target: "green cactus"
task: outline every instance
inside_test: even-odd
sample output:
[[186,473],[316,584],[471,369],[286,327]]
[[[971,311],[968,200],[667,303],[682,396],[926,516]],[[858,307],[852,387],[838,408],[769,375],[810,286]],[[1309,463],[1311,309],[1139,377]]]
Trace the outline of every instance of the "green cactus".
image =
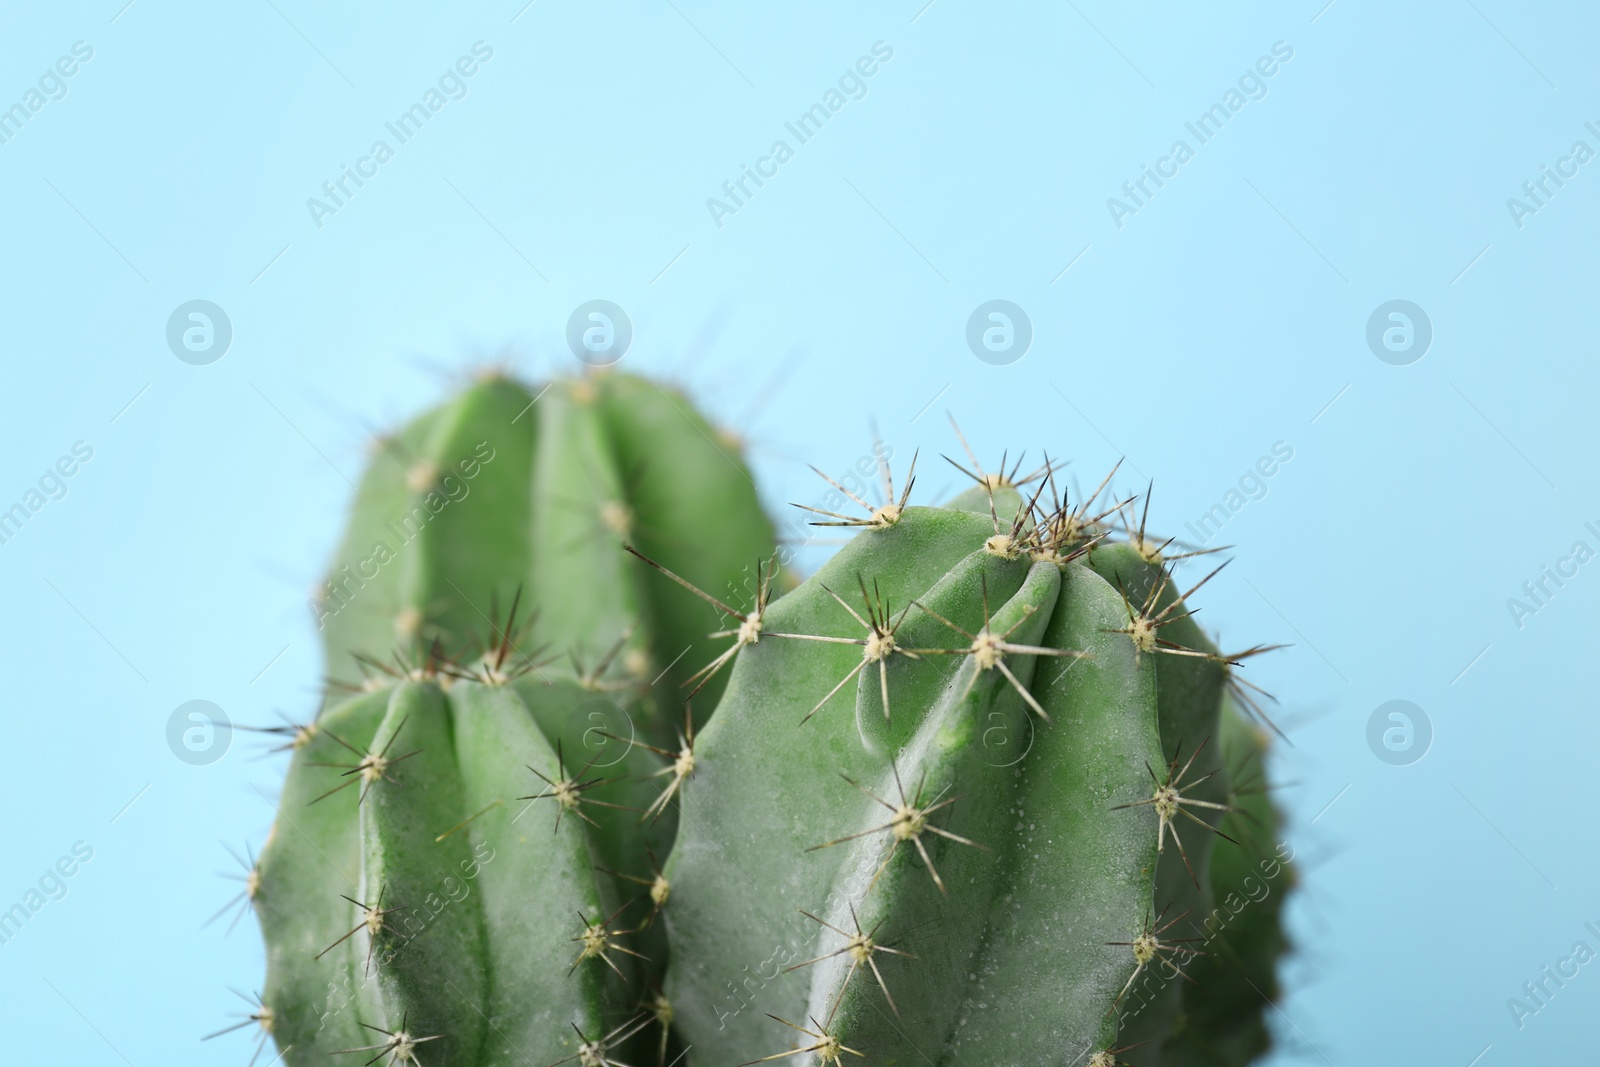
[[[943,507],[910,506],[883,468],[884,501],[859,520],[828,512],[828,524],[859,527],[853,539],[814,576],[779,598],[747,531],[729,556],[673,550],[703,543],[694,520],[745,514],[676,500],[611,466],[612,481],[586,479],[588,506],[551,518],[576,453],[641,456],[658,426],[641,419],[632,445],[600,449],[602,397],[647,397],[648,383],[607,377],[562,387],[593,392],[543,410],[532,458],[503,466],[537,491],[493,483],[481,515],[436,513],[414,567],[367,580],[383,626],[345,610],[327,619],[330,649],[395,640],[393,604],[415,609],[410,646],[389,665],[367,655],[368,681],[299,734],[273,833],[251,879],[269,949],[269,975],[258,1016],[292,1065],[347,1051],[397,1064],[666,1064],[731,1065],[806,1054],[812,1062],[1135,1064],[1245,1063],[1266,1046],[1260,994],[1274,995],[1287,857],[1271,851],[1278,817],[1259,788],[1264,737],[1230,706],[1256,707],[1236,668],[1264,648],[1221,654],[1193,620],[1175,583],[1173,546],[1149,538],[1123,503],[1061,502],[1049,463],[1031,476],[974,474],[978,485]],[[430,480],[404,473],[445,459],[534,394],[495,380],[410,429],[363,486],[357,508],[392,506]],[[585,708],[638,651],[664,662],[664,645],[720,616],[719,632],[638,701],[648,729],[610,744],[600,767]],[[542,633],[562,635],[579,658],[614,650],[610,675],[542,663],[529,654],[515,616],[467,599],[468,581],[515,606],[518,588],[538,592]],[[605,553],[578,553],[590,573],[541,561],[554,535],[606,526]],[[721,698],[700,731],[682,698],[695,689]],[[698,484],[698,494],[755,508],[746,487]],[[637,518],[610,525],[595,504],[623,500]],[[359,514],[346,545],[359,546],[375,527]],[[496,572],[474,544],[509,561]]]
[[[615,1026],[662,977],[667,946],[653,910],[664,899],[647,857],[667,854],[676,813],[657,801],[658,771],[680,782],[674,758],[695,727],[679,719],[682,687],[713,643],[719,616],[691,592],[658,583],[619,549],[631,540],[705,585],[733,597],[774,551],[773,536],[737,447],[670,389],[636,377],[601,373],[532,390],[495,372],[385,440],[376,448],[335,563],[312,606],[325,642],[336,702],[311,724],[280,728],[294,753],[272,834],[246,884],[268,942],[268,977],[258,1014],[290,1064],[322,1063],[346,1048],[446,1063],[546,1063],[577,1052],[585,1039],[621,1043]],[[518,606],[538,599],[538,620],[518,624]],[[706,679],[701,705],[710,708],[722,679]],[[634,907],[640,880],[658,899]]]
[[[1234,807],[1218,743],[1219,709],[1241,655],[1221,655],[1189,616],[1158,545],[1130,523],[1128,543],[1112,544],[1094,504],[1038,506],[1049,472],[1026,503],[1012,478],[985,475],[947,508],[907,508],[903,497],[859,520],[859,536],[795,592],[745,615],[728,690],[697,745],[697,777],[683,799],[678,841],[666,870],[674,898],[665,915],[672,955],[667,989],[694,1063],[732,1063],[805,1051],[826,1064],[853,1054],[884,1062],[1157,1064],[1184,1003],[1178,972],[1204,956],[1191,927],[1213,907],[1207,867],[1218,821]],[[1259,1006],[1235,1023],[1259,1026]]]

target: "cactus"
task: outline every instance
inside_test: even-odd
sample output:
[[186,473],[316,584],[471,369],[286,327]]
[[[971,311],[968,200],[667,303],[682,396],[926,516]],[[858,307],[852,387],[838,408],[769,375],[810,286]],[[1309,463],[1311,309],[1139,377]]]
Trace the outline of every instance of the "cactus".
[[[1237,668],[1265,647],[1220,653],[1185,604],[1216,570],[1179,592],[1173,565],[1191,555],[1149,536],[1126,502],[1061,501],[1049,461],[1032,475],[974,473],[977,485],[942,507],[910,506],[911,471],[898,495],[884,464],[884,500],[859,517],[829,511],[821,521],[857,532],[811,579],[776,597],[772,566],[754,568],[754,590],[739,592],[740,556],[672,555],[691,518],[730,512],[675,506],[676,527],[605,523],[594,501],[656,499],[618,472],[582,514],[539,518],[562,500],[555,490],[484,492],[485,514],[449,527],[440,512],[417,568],[384,575],[373,600],[415,608],[410,647],[388,664],[364,655],[369,680],[294,738],[295,752],[272,837],[250,877],[269,950],[269,979],[255,1017],[292,1065],[346,1052],[395,1064],[667,1064],[736,1064],[798,1056],[797,1062],[1150,1064],[1245,1063],[1266,1046],[1261,999],[1240,993],[1250,983],[1272,995],[1287,857],[1268,858],[1277,817],[1259,788],[1265,736],[1234,709],[1260,710]],[[518,587],[538,594],[542,629],[629,679],[625,656],[688,640],[675,627],[721,617],[718,633],[640,700],[649,728],[614,741],[600,767],[584,707],[612,675],[537,661],[517,621]],[[363,485],[359,504],[398,499],[432,479],[405,478],[425,442],[439,466],[486,411],[516,414],[508,383],[494,381],[468,409],[407,430],[400,462]],[[612,561],[583,574],[539,561],[551,530],[608,525]],[[506,469],[545,485],[544,442],[602,439],[569,429],[594,396],[540,412],[539,448]],[[393,631],[356,616],[328,627],[330,648],[395,639]],[[1236,887],[1272,862],[1271,902],[1235,909]],[[498,590],[479,640],[461,579]],[[683,699],[721,692],[703,726]],[[496,573],[473,544],[510,561]]]
[[[697,776],[683,798],[678,840],[665,871],[674,893],[665,917],[672,952],[667,990],[693,1063],[733,1063],[805,1053],[821,1064],[862,1056],[870,1062],[1156,1064],[1185,1009],[1183,972],[1211,953],[1197,931],[1214,906],[1208,864],[1221,819],[1235,809],[1217,735],[1224,693],[1255,706],[1234,671],[1261,647],[1224,655],[1202,633],[1183,602],[1210,574],[1180,596],[1170,566],[1186,554],[1149,538],[1127,512],[1127,543],[1112,543],[1095,494],[1076,506],[1038,503],[1055,479],[1047,463],[1028,499],[1016,476],[974,474],[979,484],[942,508],[910,507],[886,485],[884,506],[866,504],[857,537],[796,591],[747,613],[736,640],[739,654],[721,704],[697,743]],[[1194,1023],[1260,1026],[1259,997],[1243,1019],[1193,1009]]]
[[[680,731],[693,738],[694,723],[679,720],[682,682],[704,683],[701,707],[711,707],[722,678],[692,678],[719,620],[697,596],[655,582],[618,547],[633,541],[705,586],[733,596],[775,546],[735,440],[717,431],[675,391],[637,377],[602,373],[532,389],[494,372],[378,444],[360,487],[344,541],[312,604],[332,673],[329,705],[314,722],[273,728],[294,752],[272,833],[246,884],[268,942],[268,979],[255,1017],[291,1064],[327,1063],[329,1054],[359,1048],[397,1062],[544,1063],[577,1053],[585,1041],[616,1044],[635,1036],[613,1016],[638,1004],[637,990],[660,982],[666,947],[651,907],[632,907],[638,880],[656,884],[646,856],[667,854],[676,812],[656,804],[641,827],[636,811],[656,802],[657,771],[672,776]],[[519,619],[519,606],[538,601],[538,620]]]

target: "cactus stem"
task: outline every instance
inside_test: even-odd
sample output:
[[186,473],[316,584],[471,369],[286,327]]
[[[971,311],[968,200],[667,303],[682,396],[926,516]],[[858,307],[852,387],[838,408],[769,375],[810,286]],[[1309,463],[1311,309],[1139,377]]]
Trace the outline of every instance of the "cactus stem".
[[630,905],[631,901],[622,905],[610,916],[603,920],[591,921],[579,913],[580,920],[584,925],[583,932],[569,940],[583,944],[580,953],[569,970],[569,977],[585,959],[599,958],[626,982],[626,976],[608,953],[613,951],[621,952],[649,962],[647,957],[616,942],[615,938],[636,933],[637,929],[613,930],[610,925],[620,913]]
[[971,644],[966,648],[942,649],[916,649],[921,654],[971,655],[976,668],[968,680],[962,699],[970,693],[980,673],[997,668],[1034,712],[1047,722],[1051,721],[1049,715],[1004,662],[1005,654],[1044,655],[1077,659],[1093,658],[1090,652],[1011,643],[1005,639],[1030,619],[1034,609],[1029,608],[1015,624],[1002,634],[996,634],[989,629],[990,614],[988,604],[986,578],[983,585],[985,623],[977,634],[968,631],[916,601],[913,604],[945,625],[971,639]]
[[248,996],[230,987],[231,991],[253,1009],[249,1014],[242,1016],[240,1021],[201,1037],[202,1042],[242,1029],[254,1023],[261,1029],[248,1067],[253,1067],[272,1034],[275,1018],[273,1010],[264,1004],[259,993]]
[[1195,749],[1180,771],[1177,767],[1182,754],[1176,754],[1168,764],[1166,782],[1158,779],[1147,763],[1147,769],[1156,788],[1150,799],[1114,806],[1111,811],[1150,805],[1158,815],[1158,853],[1163,852],[1166,837],[1170,834],[1191,877],[1198,888],[1199,882],[1176,829],[1176,816],[1181,815],[1234,844],[1239,844],[1233,838],[1188,810],[1190,806],[1220,811],[1226,813],[1238,810],[1228,805],[1183,796],[1181,789],[1192,789],[1215,775],[1213,771],[1191,782],[1183,782],[1195,760],[1208,742],[1208,738]]
[[564,767],[564,757],[559,739],[557,749],[557,762],[559,779],[551,779],[533,767],[525,765],[527,769],[549,785],[551,789],[541,794],[519,797],[515,799],[532,801],[549,798],[557,800],[555,828],[557,833],[562,816],[569,811],[592,826],[600,825],[581,810],[581,804],[588,803],[621,810],[637,810],[613,803],[582,797],[583,792],[618,781],[619,777],[583,779],[598,756],[594,757],[575,775],[567,777]]
[[889,850],[873,879],[873,885],[892,859],[899,845],[908,841],[915,847],[941,894],[949,895],[921,839],[922,832],[931,832],[953,841],[989,852],[986,846],[929,823],[927,816],[960,800],[962,795],[941,799],[944,790],[926,806],[922,806],[923,781],[919,781],[914,801],[908,800],[896,766],[891,764],[900,800],[898,805],[890,803],[841,772],[841,777],[853,787],[892,813],[892,819],[884,824],[807,848],[806,852],[816,851],[880,832],[889,832]]
[[1113,1003],[1113,1011],[1146,967],[1153,962],[1160,962],[1177,975],[1193,982],[1183,971],[1179,958],[1204,955],[1203,951],[1187,947],[1189,943],[1202,940],[1197,938],[1161,940],[1160,935],[1187,916],[1188,911],[1159,926],[1154,926],[1166,915],[1164,910],[1153,922],[1147,913],[1141,929],[1130,942],[1107,942],[1108,945],[1129,947],[1136,965],[1134,971]]
[[628,1040],[653,1021],[653,1017],[647,1014],[630,1019],[603,1036],[591,1040],[585,1036],[575,1023],[570,1023],[580,1042],[577,1052],[553,1063],[548,1067],[558,1067],[562,1064],[577,1060],[580,1067],[625,1067],[627,1066],[611,1059],[610,1054],[615,1048]]
[[388,751],[405,726],[407,719],[403,718],[393,734],[380,752],[374,753],[363,753],[332,733],[327,731],[328,736],[360,758],[356,764],[341,764],[324,762],[308,761],[308,766],[343,768],[343,776],[350,780],[316,797],[311,803],[316,803],[359,781],[362,785],[358,804],[364,800],[373,783],[380,780],[398,784],[387,774],[395,765],[421,753],[420,749],[392,759],[388,758]]
[[357,925],[313,958],[320,959],[355,934],[363,929],[367,930],[369,942],[365,968],[365,973],[370,976],[372,954],[379,934],[386,931],[391,932],[386,923],[387,916],[406,910],[407,906],[382,907],[382,900],[386,887],[381,887],[377,902],[370,906],[343,894],[339,895],[362,911],[361,920]]
[[877,663],[881,693],[886,721],[891,719],[887,675],[887,660],[897,653],[919,660],[919,655],[898,645],[895,635],[909,610],[909,605],[895,618],[875,579],[873,585],[874,596],[868,594],[864,579],[857,575],[867,614],[865,618],[829,587],[822,585],[823,589],[861,625],[868,631],[865,638],[847,638],[805,634],[775,633],[770,636],[819,641],[830,643],[859,645],[863,650],[862,659],[801,719],[801,726],[809,720],[868,665]]
[[445,1035],[413,1036],[405,1028],[408,1014],[403,1017],[400,1031],[391,1032],[365,1023],[359,1024],[365,1028],[387,1036],[383,1043],[336,1051],[334,1055],[378,1050],[379,1054],[368,1061],[369,1066],[388,1055],[388,1067],[410,1064],[421,1065],[416,1053],[416,1045],[437,1039]]
[[843,1052],[864,1058],[863,1053],[845,1046],[834,1036],[826,1032],[825,1026],[812,1018],[810,1023],[818,1029],[812,1030],[767,1013],[768,1017],[816,1040],[816,1044],[800,1047],[747,1062],[738,1067],[750,1067],[754,1064],[813,1052],[822,1065],[832,1064],[836,1067],[841,1067]]
[[844,998],[844,993],[857,970],[864,964],[871,969],[889,1005],[898,1018],[900,1012],[873,957],[874,952],[884,952],[913,959],[917,958],[914,954],[880,944],[874,938],[882,923],[876,924],[870,932],[863,932],[855,908],[851,905],[850,912],[855,931],[853,935],[802,909],[801,914],[845,938],[845,944],[833,951],[787,968],[786,971],[792,971],[848,952],[851,959],[851,965],[833,1006],[823,1023],[830,1024]]

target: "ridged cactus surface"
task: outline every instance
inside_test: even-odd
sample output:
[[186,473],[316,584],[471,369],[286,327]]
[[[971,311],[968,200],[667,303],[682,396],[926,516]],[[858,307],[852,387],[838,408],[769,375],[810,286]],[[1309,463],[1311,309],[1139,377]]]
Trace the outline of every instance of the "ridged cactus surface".
[[491,671],[472,681],[424,668],[350,700],[324,715],[313,738],[298,752],[283,793],[280,821],[259,862],[260,883],[255,899],[270,953],[264,1004],[274,1012],[273,1033],[288,1063],[326,1063],[334,1052],[415,1041],[418,1062],[492,1065],[553,1062],[614,1028],[616,1011],[632,1008],[648,974],[631,932],[652,913],[607,872],[638,866],[651,831],[638,829],[635,808],[649,802],[660,761],[637,747],[603,771],[572,764],[585,747],[588,724],[578,712],[593,690],[556,670],[509,680]]
[[[681,400],[640,379],[604,376],[533,391],[493,378],[409,427],[383,449],[362,487],[344,552],[379,534],[374,515],[444,487],[447,457],[488,442],[472,485],[421,526],[413,546],[369,582],[341,608],[324,619],[331,654],[359,653],[364,681],[298,733],[276,825],[249,883],[270,956],[259,1018],[289,1064],[327,1063],[330,1054],[434,1065],[734,1065],[770,1059],[823,1063],[1245,1065],[1271,1043],[1265,1017],[1284,943],[1279,912],[1294,878],[1264,782],[1265,733],[1237,710],[1257,706],[1236,672],[1261,646],[1226,655],[1201,632],[1185,599],[1215,574],[1146,532],[1124,502],[1060,499],[1049,464],[1028,480],[988,474],[944,507],[910,506],[884,469],[884,503],[827,523],[858,528],[832,561],[784,596],[773,588],[770,533],[742,467]],[[558,663],[533,651],[529,628],[570,655]],[[632,708],[626,735],[595,703]]]
[[821,1061],[858,1051],[873,1061],[957,1063],[1124,1061],[1155,1064],[1183,999],[1172,967],[1187,967],[1196,952],[1186,919],[1209,911],[1208,854],[1229,793],[1215,737],[1228,664],[1194,624],[1156,550],[1145,544],[1105,544],[1085,510],[1025,508],[1015,488],[991,484],[945,508],[876,509],[853,541],[799,589],[766,607],[740,655],[722,703],[697,745],[697,778],[685,795],[678,844],[666,871],[675,891],[666,919],[673,951],[668,990],[697,1063],[733,1062],[808,1046]]

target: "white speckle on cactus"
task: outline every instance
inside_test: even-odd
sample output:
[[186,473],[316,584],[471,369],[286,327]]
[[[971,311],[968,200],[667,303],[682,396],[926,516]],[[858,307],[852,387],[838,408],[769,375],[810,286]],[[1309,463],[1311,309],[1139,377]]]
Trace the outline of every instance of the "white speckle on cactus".
[[628,536],[632,526],[632,514],[625,504],[617,501],[606,501],[600,506],[599,513],[600,520],[605,527],[619,536]]
[[369,784],[382,778],[388,766],[388,761],[383,755],[370,753],[359,762],[358,769],[363,783]]
[[1157,624],[1149,618],[1141,615],[1130,621],[1129,634],[1136,649],[1143,653],[1150,653],[1157,650]]
[[650,656],[645,650],[638,648],[628,650],[623,659],[623,668],[629,676],[638,679],[644,679],[650,677],[652,673],[652,666]]
[[407,488],[414,493],[422,493],[433,486],[438,476],[438,468],[434,463],[428,460],[420,460],[407,470],[405,478]]
[[411,605],[406,605],[396,614],[393,625],[396,635],[402,638],[410,638],[415,636],[420,629],[423,619],[422,614],[419,609]]
[[985,629],[974,638],[971,645],[970,652],[978,669],[985,671],[993,669],[1001,663],[1004,653],[1004,642],[1000,637]]
[[420,1065],[420,1061],[417,1057],[416,1046],[427,1041],[437,1040],[441,1035],[433,1035],[422,1037],[415,1037],[404,1029],[392,1032],[363,1023],[366,1028],[384,1035],[388,1039],[381,1043],[344,1050],[340,1050],[338,1054],[353,1052],[378,1051],[379,1055],[369,1062],[373,1062],[385,1056],[389,1056],[389,1067],[401,1067],[408,1064]]
[[990,554],[1007,560],[1019,558],[1023,547],[1020,539],[1015,539],[1004,533],[997,533],[986,540],[984,544],[984,550]]

